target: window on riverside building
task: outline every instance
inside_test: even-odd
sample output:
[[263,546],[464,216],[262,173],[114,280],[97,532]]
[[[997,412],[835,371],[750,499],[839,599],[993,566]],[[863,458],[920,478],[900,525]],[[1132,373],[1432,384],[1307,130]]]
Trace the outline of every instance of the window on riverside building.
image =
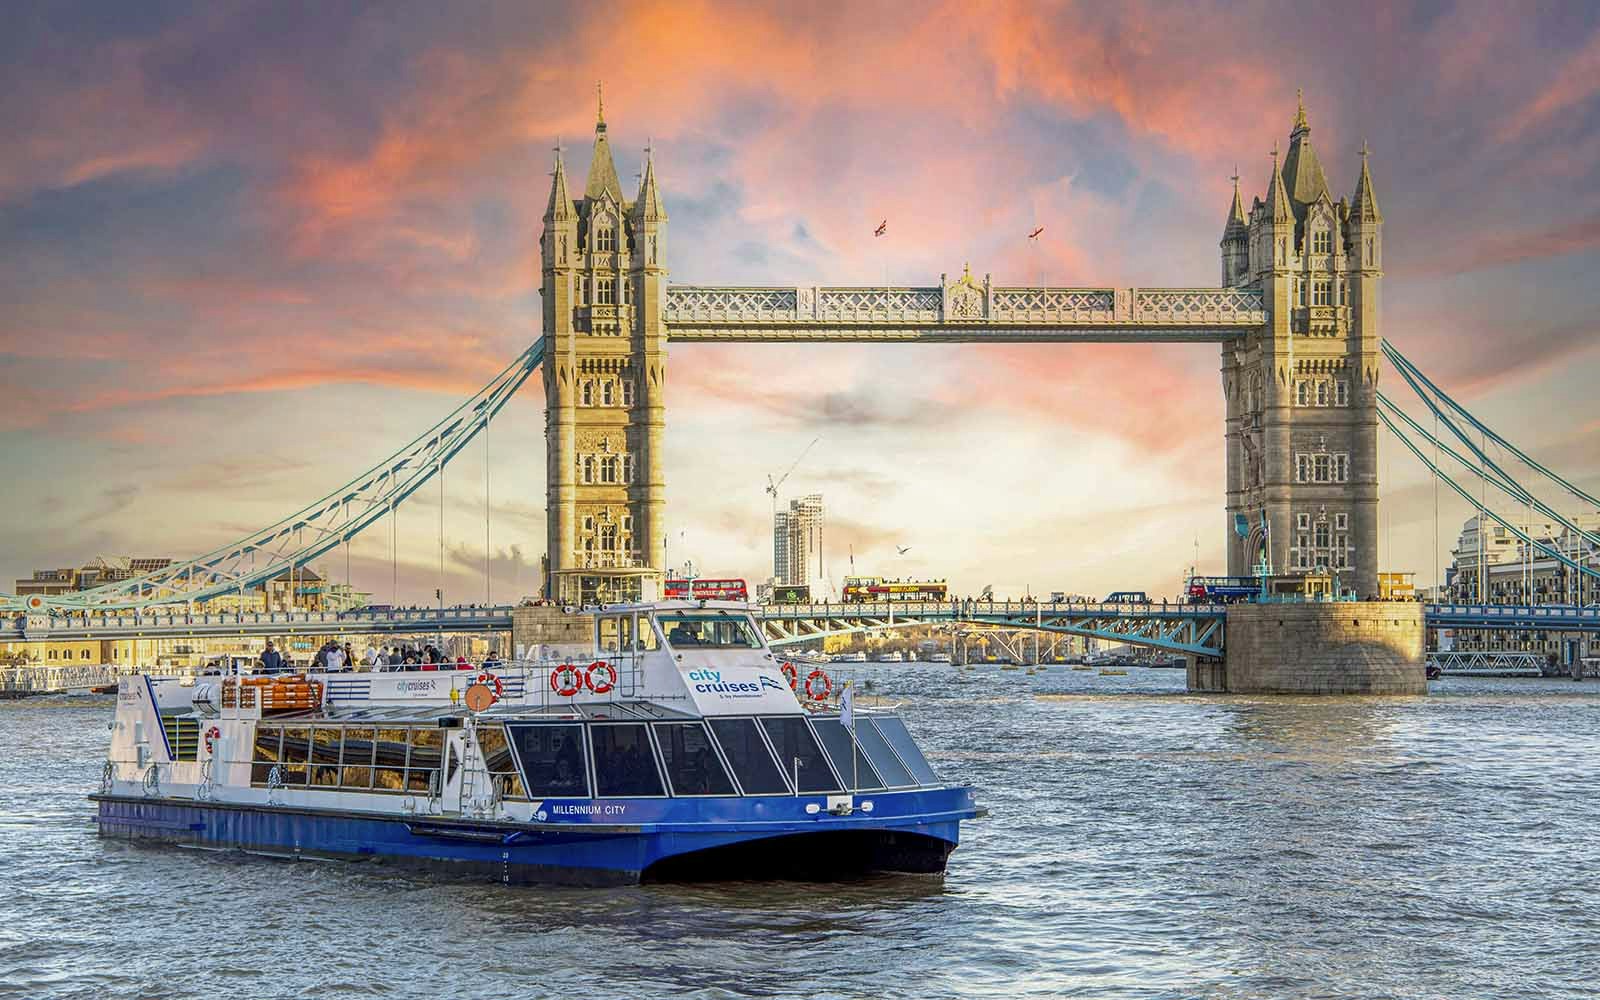
[[658,723],[654,726],[673,796],[714,795],[724,796],[737,794],[732,781],[718,757],[702,722],[687,723]]
[[745,795],[783,794],[788,791],[787,781],[772,756],[753,719],[745,718],[737,719],[719,718],[710,720],[710,726],[730,765]]
[[1327,254],[1332,252],[1332,235],[1330,230],[1316,230],[1312,236],[1312,253]]
[[576,724],[530,724],[507,726],[508,736],[521,766],[526,793],[531,798],[558,797],[588,797],[589,791],[583,726]]

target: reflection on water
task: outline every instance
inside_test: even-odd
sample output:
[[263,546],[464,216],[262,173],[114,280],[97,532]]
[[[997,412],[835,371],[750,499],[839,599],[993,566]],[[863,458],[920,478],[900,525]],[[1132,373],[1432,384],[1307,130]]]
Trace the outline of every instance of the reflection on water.
[[949,667],[909,664],[859,670],[902,709],[944,774],[976,786],[992,817],[969,825],[946,878],[885,877],[854,885],[748,884],[592,890],[510,888],[454,882],[366,864],[291,862],[98,840],[83,795],[97,779],[110,700],[0,703],[0,873],[0,996],[55,998],[189,996],[225,992],[242,997],[778,997],[809,996],[1358,997],[1593,996],[1592,940],[1600,931],[1600,796],[1600,683],[1445,680],[1427,698],[1277,699],[1186,696],[1180,672],[1133,669],[1123,678],[1068,671],[983,673],[963,684]]

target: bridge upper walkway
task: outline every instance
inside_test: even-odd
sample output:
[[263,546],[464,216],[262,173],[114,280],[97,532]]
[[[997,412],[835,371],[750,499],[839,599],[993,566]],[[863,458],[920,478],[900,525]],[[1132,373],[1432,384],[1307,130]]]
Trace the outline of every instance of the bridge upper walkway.
[[994,287],[965,275],[953,284],[923,287],[810,287],[668,286],[663,316],[671,341],[718,341],[1129,342],[1217,342],[1241,335],[1267,322],[1260,290],[1239,288],[1106,288]]

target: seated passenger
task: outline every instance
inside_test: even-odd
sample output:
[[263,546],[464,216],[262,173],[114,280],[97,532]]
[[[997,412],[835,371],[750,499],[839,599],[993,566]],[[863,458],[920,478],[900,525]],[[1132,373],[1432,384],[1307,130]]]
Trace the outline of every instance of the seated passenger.
[[700,644],[697,632],[686,625],[681,624],[673,627],[669,635],[669,642],[675,646],[684,646]]
[[573,766],[569,757],[562,756],[556,759],[555,771],[550,784],[551,790],[574,791],[581,789],[582,785],[581,780]]

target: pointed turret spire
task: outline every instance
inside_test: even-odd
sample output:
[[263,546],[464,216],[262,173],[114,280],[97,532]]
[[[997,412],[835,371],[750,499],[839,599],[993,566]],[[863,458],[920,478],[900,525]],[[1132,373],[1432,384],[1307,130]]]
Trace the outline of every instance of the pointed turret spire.
[[1297,217],[1303,216],[1304,208],[1329,192],[1323,170],[1310,142],[1310,130],[1302,98],[1297,90],[1297,112],[1289,149],[1285,156],[1282,174],[1288,195]]
[[558,138],[555,150],[555,163],[551,191],[544,219],[548,221],[565,220],[572,217],[573,206],[568,192],[561,153],[562,149]]
[[667,216],[662,206],[659,193],[653,171],[653,149],[647,145],[645,149],[645,165],[641,184],[634,208],[635,215],[643,221],[665,220]]
[[1360,154],[1362,161],[1361,169],[1349,213],[1351,219],[1382,224],[1383,220],[1373,188],[1368,166],[1369,149],[1364,141]]
[[595,130],[594,152],[585,189],[585,197],[590,200],[598,199],[603,193],[610,193],[619,205],[623,200],[620,184],[609,148],[606,132],[607,128],[603,116],[603,92],[597,82],[597,120]]
[[1274,223],[1287,223],[1293,221],[1293,214],[1287,197],[1284,190],[1284,184],[1278,166],[1278,149],[1275,142],[1271,153],[1272,168],[1266,200],[1272,211],[1272,219]]
[[1236,236],[1243,236],[1247,228],[1247,223],[1239,189],[1239,182],[1240,178],[1235,167],[1235,172],[1231,179],[1233,183],[1233,194],[1231,206],[1225,223],[1224,240]]

